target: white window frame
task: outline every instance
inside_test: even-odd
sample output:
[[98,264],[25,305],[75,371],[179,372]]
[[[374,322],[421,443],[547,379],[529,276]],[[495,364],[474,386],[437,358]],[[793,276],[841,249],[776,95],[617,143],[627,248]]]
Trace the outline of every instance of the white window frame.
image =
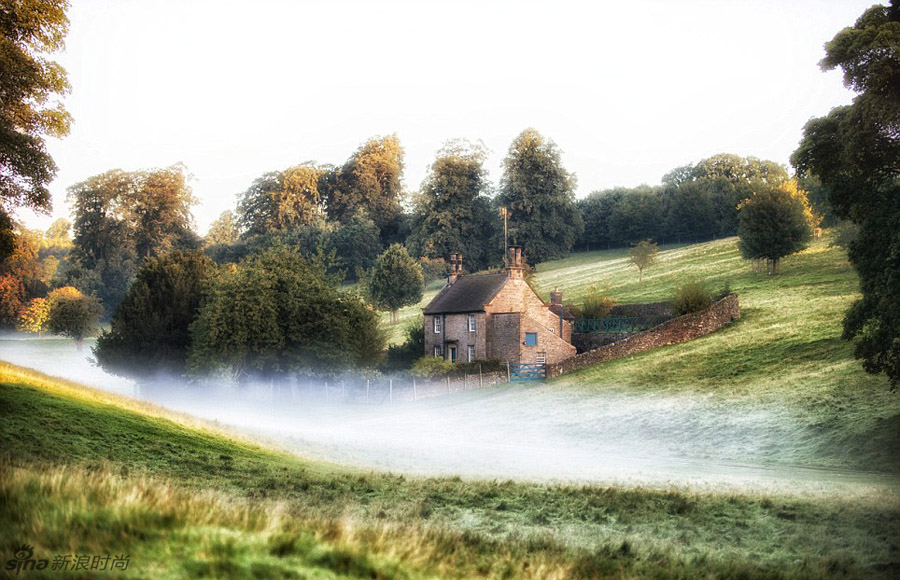
[[476,315],[474,314],[469,314],[468,317],[468,331],[471,332],[475,332],[476,330]]
[[468,361],[466,362],[473,362],[475,359],[476,354],[475,353],[475,346],[473,345],[468,345],[467,351],[467,355]]
[[433,329],[434,327],[434,333],[439,334],[441,331],[441,319],[440,315],[436,315],[435,317],[434,315]]
[[443,358],[444,354],[443,353],[443,346],[441,345],[435,345],[434,348],[434,357],[438,357]]

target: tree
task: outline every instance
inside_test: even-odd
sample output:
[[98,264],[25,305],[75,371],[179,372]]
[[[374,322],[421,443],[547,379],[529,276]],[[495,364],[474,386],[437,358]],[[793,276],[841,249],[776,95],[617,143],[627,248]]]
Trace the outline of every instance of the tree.
[[82,349],[83,339],[97,331],[97,324],[102,313],[102,308],[96,298],[84,295],[74,287],[62,287],[51,292],[47,297],[50,307],[50,312],[47,327],[51,333],[73,338],[79,351]]
[[237,243],[240,237],[240,232],[234,212],[228,210],[221,213],[219,217],[213,221],[204,239],[204,243],[206,247],[231,245]]
[[796,179],[777,186],[766,186],[739,205],[739,245],[741,253],[745,258],[766,260],[769,265],[769,273],[776,274],[779,260],[806,248],[812,236],[815,219],[804,192],[798,189]]
[[564,257],[571,249],[583,230],[583,220],[576,206],[574,197],[575,177],[562,167],[561,153],[556,144],[533,129],[526,129],[513,142],[504,161],[498,202],[509,209],[509,233],[515,242],[523,246],[531,262],[535,264],[544,261]]
[[447,142],[438,153],[415,201],[416,226],[409,240],[414,254],[431,259],[444,258],[452,253],[462,253],[473,272],[487,267],[497,248],[493,248],[491,233],[496,223],[489,198],[485,195],[488,189],[487,173],[483,166],[486,154],[484,147],[461,140]]
[[[12,229],[12,221],[7,211],[11,207],[24,206],[40,211],[49,211],[51,204],[48,186],[55,176],[57,167],[46,149],[45,137],[63,137],[69,133],[71,118],[58,99],[70,90],[66,71],[47,55],[62,49],[69,24],[66,14],[67,0],[22,0],[14,2],[5,2],[0,12],[0,28],[3,32],[2,53],[0,60],[0,238],[7,237]],[[10,246],[0,242],[0,259],[4,258]]]
[[402,193],[403,149],[396,135],[373,137],[361,146],[340,169],[333,169],[322,176],[320,186],[326,193],[328,217],[346,223],[354,216],[358,209],[363,208],[379,229],[383,243],[397,237],[402,210],[400,203]]
[[656,263],[658,251],[658,247],[656,243],[649,239],[640,242],[629,251],[629,261],[639,269],[639,281],[642,281],[642,274],[644,269]]
[[424,292],[424,276],[421,266],[408,254],[406,249],[400,244],[392,244],[386,251],[379,256],[368,284],[368,293],[373,303],[380,308],[391,311],[391,318],[392,324],[397,323],[397,311],[400,307],[416,304],[422,299]]
[[326,273],[324,265],[309,261],[288,247],[281,246],[269,249],[225,270],[215,282],[191,329],[192,344],[188,362],[190,373],[199,376],[225,371],[236,380],[243,381],[255,375],[269,377],[297,375],[312,376],[328,375],[372,365],[384,347],[384,336],[380,329],[377,313],[352,294],[340,292]]
[[109,329],[100,334],[93,352],[98,362],[106,371],[127,376],[163,372],[179,374],[184,372],[190,344],[190,324],[195,320],[205,294],[211,285],[216,268],[211,259],[195,251],[175,251],[168,254],[146,260],[137,272],[136,278],[116,310]]
[[319,184],[323,171],[309,162],[281,171],[269,172],[258,178],[252,184],[239,198],[237,215],[240,227],[249,235],[262,235],[278,231],[283,231],[312,223],[322,217],[324,200],[320,194]]
[[15,276],[10,274],[0,274],[0,326],[12,327],[16,324],[25,306],[25,291],[24,286],[21,280]]
[[346,223],[337,226],[327,239],[327,247],[335,252],[339,267],[345,270],[347,279],[355,280],[360,279],[364,272],[371,269],[382,250],[378,227],[368,217],[365,211],[361,209]]
[[900,5],[894,0],[889,6],[875,5],[864,12],[852,27],[845,28],[826,44],[826,56],[820,63],[822,70],[843,69],[845,85],[858,93],[851,105],[832,109],[828,116],[811,120],[805,125],[803,139],[791,159],[800,174],[817,176],[828,191],[828,198],[836,216],[859,225],[856,239],[850,243],[848,255],[859,275],[862,298],[851,306],[844,320],[844,338],[855,341],[855,356],[863,360],[863,367],[870,373],[886,373],[894,390],[900,385],[900,267],[900,163],[900,59],[897,48],[900,44]]
[[33,298],[27,305],[21,313],[18,326],[21,331],[37,334],[40,336],[48,330],[48,325],[50,313],[50,305],[49,301],[43,298]]
[[101,299],[107,315],[111,316],[125,292],[141,261],[175,249],[193,248],[198,244],[192,229],[191,205],[195,201],[187,184],[188,176],[183,165],[178,164],[168,168],[131,172],[112,170],[74,185],[68,189],[68,198],[74,209],[74,240],[65,281]]

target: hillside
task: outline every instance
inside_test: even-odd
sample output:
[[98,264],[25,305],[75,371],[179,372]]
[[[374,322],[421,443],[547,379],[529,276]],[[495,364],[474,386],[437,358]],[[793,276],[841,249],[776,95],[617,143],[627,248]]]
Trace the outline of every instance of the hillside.
[[[62,553],[129,553],[132,567],[123,577],[194,578],[411,578],[426,577],[617,578],[693,576],[763,578],[890,577],[900,514],[895,495],[874,492],[853,497],[790,498],[767,493],[723,494],[464,480],[457,478],[410,478],[335,467],[289,456],[238,440],[176,414],[4,365],[0,369],[0,442],[6,451],[0,471],[0,541],[8,551],[25,541],[33,545],[37,558]],[[83,577],[54,571],[53,577]]]
[[[679,280],[692,276],[730,285],[741,296],[743,319],[712,336],[594,367],[537,387],[486,389],[389,409],[265,409],[270,422],[325,422],[336,430],[364,423],[375,433],[411,438],[401,427],[443,439],[447,427],[466,437],[466,424],[490,424],[513,439],[550,437],[573,443],[570,455],[621,436],[642,448],[671,444],[675,458],[694,453],[720,461],[728,456],[763,462],[759,469],[805,466],[801,492],[757,482],[735,487],[586,484],[404,476],[311,460],[277,451],[217,425],[0,363],[0,542],[8,554],[24,542],[34,545],[36,558],[68,553],[131,554],[131,566],[123,577],[187,578],[894,578],[900,568],[896,550],[900,529],[897,458],[900,406],[884,381],[864,374],[840,336],[840,314],[856,294],[856,280],[841,251],[822,242],[785,262],[778,277],[759,275],[738,258],[733,239],[664,250],[641,284],[619,251],[584,254],[539,266],[534,282],[544,295],[557,284],[575,300],[593,283],[621,302],[665,299]],[[558,465],[529,448],[498,447],[501,452],[520,452],[524,461]],[[78,573],[21,574],[21,578],[84,578]],[[484,429],[472,432],[468,450],[486,445]],[[817,473],[845,483],[817,484]],[[541,427],[529,435],[524,425]]]

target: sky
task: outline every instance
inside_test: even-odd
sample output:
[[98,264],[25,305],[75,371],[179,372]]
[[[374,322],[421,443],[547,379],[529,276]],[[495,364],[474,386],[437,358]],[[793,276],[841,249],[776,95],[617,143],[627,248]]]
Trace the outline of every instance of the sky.
[[72,0],[67,45],[56,57],[68,72],[72,90],[63,101],[75,120],[70,135],[47,145],[60,169],[52,185],[53,215],[18,212],[29,227],[46,228],[55,217],[70,217],[65,188],[113,168],[132,170],[185,163],[193,177],[196,226],[201,235],[221,212],[235,207],[236,196],[261,174],[307,161],[341,164],[369,137],[396,133],[405,149],[405,187],[417,190],[438,150],[450,138],[481,140],[491,152],[485,166],[496,185],[509,144],[524,128],[533,127],[560,146],[565,168],[577,175],[577,197],[611,187],[658,183],[667,170],[723,152],[769,159],[787,165],[807,120],[851,101],[853,94],[843,86],[840,71],[820,71],[824,43],[857,19],[873,0],[649,0],[629,2],[384,1]]

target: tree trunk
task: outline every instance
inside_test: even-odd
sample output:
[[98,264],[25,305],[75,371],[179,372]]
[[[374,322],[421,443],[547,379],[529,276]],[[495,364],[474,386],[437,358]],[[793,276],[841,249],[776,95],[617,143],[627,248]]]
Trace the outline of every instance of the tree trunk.
[[76,348],[78,352],[82,352],[84,339],[80,337],[75,339],[75,342]]
[[391,313],[391,324],[396,324],[397,322],[398,311],[396,310],[392,310]]

